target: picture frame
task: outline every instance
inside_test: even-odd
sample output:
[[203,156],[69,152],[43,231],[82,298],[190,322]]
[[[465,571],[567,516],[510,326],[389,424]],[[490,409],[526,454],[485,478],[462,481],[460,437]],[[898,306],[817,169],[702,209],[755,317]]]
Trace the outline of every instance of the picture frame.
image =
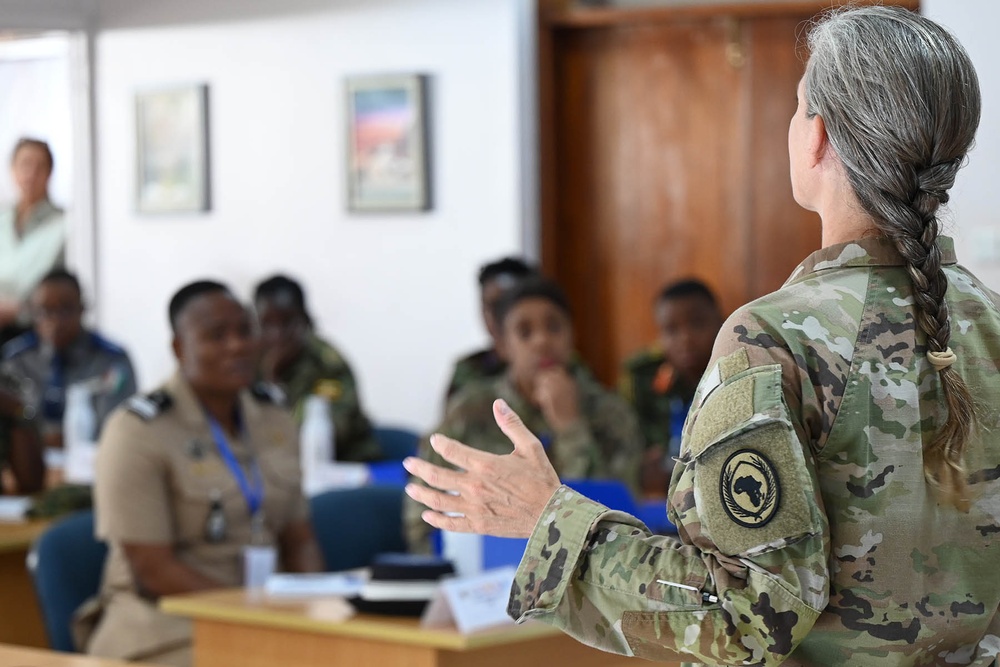
[[425,211],[431,208],[431,192],[427,98],[428,77],[422,73],[348,77],[346,81],[347,117],[347,208],[352,211]]
[[208,120],[209,102],[208,84],[192,84],[157,88],[138,92],[135,97],[136,117],[136,209],[141,213],[151,214],[170,213],[192,213],[208,211],[211,206]]

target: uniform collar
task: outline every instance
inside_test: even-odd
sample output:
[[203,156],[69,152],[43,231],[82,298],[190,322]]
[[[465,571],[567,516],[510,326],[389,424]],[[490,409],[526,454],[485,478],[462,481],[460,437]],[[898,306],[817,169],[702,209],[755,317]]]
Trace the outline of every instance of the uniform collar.
[[[204,409],[198,400],[190,384],[184,377],[178,368],[170,379],[165,383],[164,387],[173,400],[174,409],[179,417],[190,426],[207,430],[208,422]],[[238,402],[245,429],[250,432],[260,416],[260,408],[247,391],[240,391]]]
[[[883,237],[876,238],[864,238],[823,248],[811,254],[793,271],[785,285],[800,281],[811,274],[826,270],[870,266],[905,266],[906,262],[899,253],[892,241]],[[952,265],[957,263],[953,238],[942,236],[938,239],[942,265]]]

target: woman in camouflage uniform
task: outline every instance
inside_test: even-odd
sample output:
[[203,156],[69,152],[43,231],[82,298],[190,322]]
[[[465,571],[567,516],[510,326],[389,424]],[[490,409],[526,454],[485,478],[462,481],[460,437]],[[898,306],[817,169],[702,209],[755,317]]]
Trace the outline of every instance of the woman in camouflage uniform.
[[673,475],[668,510],[680,539],[651,536],[636,519],[606,509],[558,485],[535,441],[505,404],[495,405],[497,420],[516,444],[513,456],[490,457],[443,438],[435,439],[437,452],[467,473],[459,474],[409,460],[409,469],[434,487],[459,491],[454,497],[411,484],[408,493],[438,511],[423,515],[435,527],[531,537],[510,595],[511,616],[543,620],[596,647],[628,655],[730,665],[995,665],[1000,648],[1000,576],[993,539],[1000,530],[1000,437],[996,433],[999,401],[1000,319],[997,296],[956,263],[952,241],[939,237],[938,213],[973,142],[981,109],[976,71],[963,48],[939,25],[903,9],[872,7],[836,12],[811,30],[810,57],[789,131],[792,187],[797,202],[821,215],[824,247],[800,265],[781,289],[737,310],[723,326],[685,427],[681,456]]

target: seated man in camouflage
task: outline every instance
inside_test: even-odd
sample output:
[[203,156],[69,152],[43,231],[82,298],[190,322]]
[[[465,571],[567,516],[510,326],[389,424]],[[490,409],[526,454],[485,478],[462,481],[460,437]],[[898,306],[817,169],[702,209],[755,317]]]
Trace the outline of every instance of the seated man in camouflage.
[[9,493],[23,495],[34,493],[40,490],[44,484],[45,468],[42,452],[43,448],[34,420],[34,410],[20,398],[21,387],[18,379],[0,370],[0,495]]
[[641,479],[643,495],[659,497],[666,495],[675,458],[679,455],[682,428],[698,383],[705,371],[712,352],[714,341],[723,321],[716,299],[707,286],[696,280],[685,280],[664,286],[656,300],[653,310],[659,337],[654,345],[628,359],[624,364],[620,384],[620,393],[636,410],[646,443]]
[[504,292],[521,280],[534,274],[535,270],[520,259],[508,257],[485,265],[481,268],[478,276],[481,310],[484,325],[490,337],[490,346],[464,356],[456,362],[448,387],[446,399],[450,399],[469,383],[484,379],[494,379],[502,375],[507,367],[507,363],[499,354],[497,341],[499,334],[497,324],[493,316],[493,308]]
[[329,399],[335,434],[334,450],[336,459],[344,461],[370,461],[381,457],[381,449],[374,437],[371,423],[362,409],[355,377],[345,357],[333,346],[316,335],[305,302],[304,292],[299,283],[285,276],[278,275],[261,282],[255,289],[254,301],[261,328],[262,353],[258,371],[259,379],[279,385],[286,393],[288,405],[292,408],[297,424],[302,422],[306,397],[316,394]]
[[76,276],[59,268],[43,277],[30,296],[29,305],[34,324],[33,330],[10,341],[2,348],[3,368],[18,379],[24,387],[23,394],[28,407],[36,412],[45,443],[49,447],[59,448],[63,446],[62,422],[65,409],[67,388],[76,384],[88,385],[99,432],[107,416],[121,403],[136,392],[136,382],[132,364],[124,349],[83,326],[84,307],[80,285]]
[[[598,478],[619,479],[636,491],[643,444],[636,417],[625,401],[601,387],[588,373],[573,366],[573,337],[569,306],[564,294],[556,284],[541,278],[529,278],[508,290],[494,306],[499,346],[510,365],[501,377],[470,383],[450,400],[443,421],[435,431],[485,451],[501,454],[510,453],[512,445],[497,426],[491,406],[498,397],[507,401],[539,436],[556,471],[562,479]],[[407,497],[404,506],[404,525],[410,550],[423,553],[430,549],[430,528],[419,517],[424,507]],[[419,456],[440,465],[445,465],[425,438],[421,443]]]

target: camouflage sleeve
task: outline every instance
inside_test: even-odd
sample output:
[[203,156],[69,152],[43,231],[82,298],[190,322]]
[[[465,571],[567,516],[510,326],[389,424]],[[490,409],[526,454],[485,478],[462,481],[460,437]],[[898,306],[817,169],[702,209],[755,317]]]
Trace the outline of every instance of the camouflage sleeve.
[[716,362],[703,381],[686,425],[681,456],[674,472],[669,511],[681,539],[651,535],[639,521],[606,508],[563,487],[554,495],[537,523],[512,587],[508,612],[517,620],[533,618],[552,624],[587,644],[609,651],[657,660],[681,660],[720,664],[781,664],[810,630],[828,601],[828,529],[811,456],[797,413],[790,412],[783,387],[791,389],[793,402],[802,403],[794,379],[782,377],[791,368],[778,348],[752,355],[734,339],[717,347]]

